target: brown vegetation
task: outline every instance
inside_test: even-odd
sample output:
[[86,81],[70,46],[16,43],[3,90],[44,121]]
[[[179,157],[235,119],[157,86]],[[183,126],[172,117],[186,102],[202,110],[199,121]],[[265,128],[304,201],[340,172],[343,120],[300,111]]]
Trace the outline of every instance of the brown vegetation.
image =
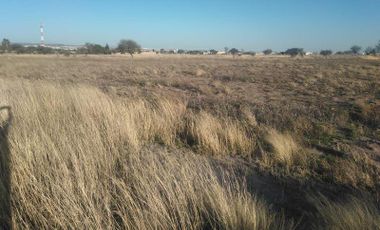
[[[152,58],[131,60],[120,57],[96,57],[0,56],[0,106],[10,106],[14,118],[8,134],[2,135],[0,145],[2,165],[10,165],[10,201],[13,228],[66,228],[189,229],[281,229],[315,227],[343,228],[353,214],[350,204],[354,204],[358,211],[372,215],[361,215],[358,227],[371,223],[375,226],[379,225],[376,215],[380,184],[379,173],[379,97],[377,90],[380,86],[379,61],[355,58],[319,59],[253,58],[249,59],[203,58]],[[0,212],[0,219],[6,223],[9,213]],[[2,197],[7,197],[4,181],[0,187]],[[1,121],[6,124],[8,115],[0,111]],[[316,192],[324,195],[312,200],[307,198]],[[339,208],[342,215],[329,215]],[[343,198],[336,206],[336,198]]]

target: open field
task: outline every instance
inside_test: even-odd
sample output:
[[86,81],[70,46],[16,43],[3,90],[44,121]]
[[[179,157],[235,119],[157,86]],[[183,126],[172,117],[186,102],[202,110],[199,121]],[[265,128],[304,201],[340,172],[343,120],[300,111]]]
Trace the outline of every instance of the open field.
[[0,214],[0,227],[6,228],[11,224],[16,229],[52,228],[129,229],[380,229],[380,60],[357,57],[301,58],[275,57],[243,57],[233,58],[208,56],[196,57],[165,56],[128,58],[120,56],[78,56],[74,57],[3,55],[0,59],[0,151],[1,155]]

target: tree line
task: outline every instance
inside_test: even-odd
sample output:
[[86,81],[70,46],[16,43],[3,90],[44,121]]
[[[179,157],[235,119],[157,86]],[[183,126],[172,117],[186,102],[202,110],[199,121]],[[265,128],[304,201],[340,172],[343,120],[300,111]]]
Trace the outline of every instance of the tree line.
[[70,55],[71,53],[80,54],[106,54],[104,55],[115,53],[129,54],[133,57],[135,53],[141,53],[141,46],[136,42],[132,40],[128,40],[122,39],[119,43],[117,47],[113,49],[110,48],[108,44],[104,46],[97,44],[90,43],[86,43],[83,47],[81,47],[76,50],[69,50],[61,48],[54,48],[47,46],[24,46],[20,44],[15,43],[11,43],[9,39],[3,38],[0,48],[0,53],[6,53],[29,54],[61,54]]
[[[338,55],[358,55],[363,50],[361,46],[355,45],[348,50],[344,51],[339,51],[334,54]],[[364,54],[367,55],[375,55],[380,54],[380,42],[379,40],[378,44],[372,47],[368,47],[365,49],[364,50]],[[330,50],[322,50],[320,53],[321,55],[326,56],[332,55],[334,53]]]
[[[15,43],[11,43],[9,39],[3,38],[0,48],[0,53],[34,54],[62,54],[66,55],[75,54],[102,54],[107,55],[115,53],[128,54],[132,57],[136,53],[141,53],[142,51],[141,47],[135,40],[122,39],[116,48],[110,48],[108,44],[104,46],[92,43],[87,43],[82,47],[75,50],[70,50],[59,48],[54,48],[46,46],[25,46]],[[161,49],[159,50],[152,50],[158,54],[179,54],[202,55],[207,54],[214,55],[219,53],[218,51],[213,49],[205,51],[203,50],[188,50],[186,51],[182,49],[176,50],[169,50]],[[243,51],[236,48],[231,48],[225,47],[223,54],[235,56],[246,55],[256,56],[256,52],[250,51]],[[276,54],[284,55],[288,55],[293,57],[298,56],[303,56],[306,54],[303,48],[290,48],[283,52],[279,52]],[[358,55],[362,51],[362,47],[355,45],[348,50],[335,52],[336,55]],[[375,55],[380,54],[380,41],[374,46],[368,47],[364,50],[364,54],[369,55]],[[321,50],[319,54],[323,56],[329,56],[334,54],[332,50]],[[266,49],[261,52],[265,55],[269,55],[274,52],[270,49]]]

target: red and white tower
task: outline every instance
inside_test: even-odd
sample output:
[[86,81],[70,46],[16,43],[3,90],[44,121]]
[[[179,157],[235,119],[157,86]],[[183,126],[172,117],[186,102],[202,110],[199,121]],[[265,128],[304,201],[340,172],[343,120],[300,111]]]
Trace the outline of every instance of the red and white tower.
[[44,28],[42,23],[41,22],[40,29],[40,46],[45,46],[44,35]]

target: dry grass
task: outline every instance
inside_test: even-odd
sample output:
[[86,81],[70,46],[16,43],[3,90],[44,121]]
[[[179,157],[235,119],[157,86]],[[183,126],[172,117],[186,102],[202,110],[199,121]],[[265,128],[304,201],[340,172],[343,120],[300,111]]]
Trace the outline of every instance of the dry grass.
[[[144,100],[127,101],[109,97],[95,89],[82,86],[76,87],[62,85],[58,86],[42,82],[24,82],[0,81],[1,102],[11,106],[14,116],[14,122],[8,138],[11,156],[12,180],[11,188],[12,222],[15,229],[50,228],[72,229],[77,228],[103,229],[108,228],[145,229],[201,229],[207,227],[222,229],[280,229],[285,228],[284,222],[268,211],[266,205],[250,196],[234,176],[225,177],[210,166],[209,158],[190,154],[173,153],[157,148],[146,149],[142,146],[158,141],[170,146],[175,142],[177,130],[181,128],[180,120],[186,109],[183,103],[156,99],[152,102]],[[233,124],[227,124],[231,129],[223,139],[217,142],[215,150],[224,151],[221,146],[228,146],[232,149],[244,142],[239,130],[234,130]],[[194,134],[207,141],[199,144],[207,150],[213,137],[205,136],[210,133],[207,127],[200,126]],[[209,115],[199,115],[202,119],[206,118],[218,125],[222,123]]]
[[251,154],[255,146],[255,140],[247,135],[245,127],[239,122],[227,118],[223,119],[217,118],[206,112],[202,111],[196,114],[191,114],[185,128],[185,133],[187,137],[191,139],[190,141],[203,152],[214,155],[221,154],[241,155],[246,156]]
[[333,202],[324,197],[312,198],[318,214],[314,217],[321,220],[319,224],[313,227],[316,229],[346,230],[369,230],[380,229],[380,212],[378,208],[375,204],[373,200],[357,199],[359,198],[352,197],[346,202]]
[[[277,229],[294,227],[292,219],[296,221],[309,210],[305,198],[310,191],[330,194],[336,190],[336,196],[348,195],[363,191],[378,197],[380,189],[379,170],[378,90],[380,75],[378,61],[355,58],[305,59],[270,58],[230,59],[223,58],[187,57],[137,58],[133,60],[121,57],[80,57],[0,56],[0,106],[9,105],[13,110],[14,121],[6,136],[2,130],[8,115],[0,110],[1,196],[0,229],[8,219],[7,202],[11,198],[13,228],[109,229],[113,228],[148,229]],[[353,206],[340,204],[342,216],[326,214],[298,226],[332,226],[342,218],[353,218]],[[261,194],[271,206],[265,204],[255,196],[255,186],[268,188]],[[324,205],[319,211],[332,212],[335,202],[320,199]],[[353,199],[356,208],[366,207],[366,202]],[[277,210],[285,210],[288,221]],[[249,181],[249,173],[254,174],[255,181]],[[330,153],[344,152],[342,157]],[[372,214],[364,221],[371,223]],[[378,211],[374,205],[369,213]],[[312,146],[323,146],[318,150]]]
[[265,138],[266,142],[267,141],[271,148],[274,155],[274,159],[288,166],[292,166],[295,162],[303,160],[307,157],[302,154],[304,154],[301,148],[289,133],[281,133],[277,131],[274,129],[269,129]]

